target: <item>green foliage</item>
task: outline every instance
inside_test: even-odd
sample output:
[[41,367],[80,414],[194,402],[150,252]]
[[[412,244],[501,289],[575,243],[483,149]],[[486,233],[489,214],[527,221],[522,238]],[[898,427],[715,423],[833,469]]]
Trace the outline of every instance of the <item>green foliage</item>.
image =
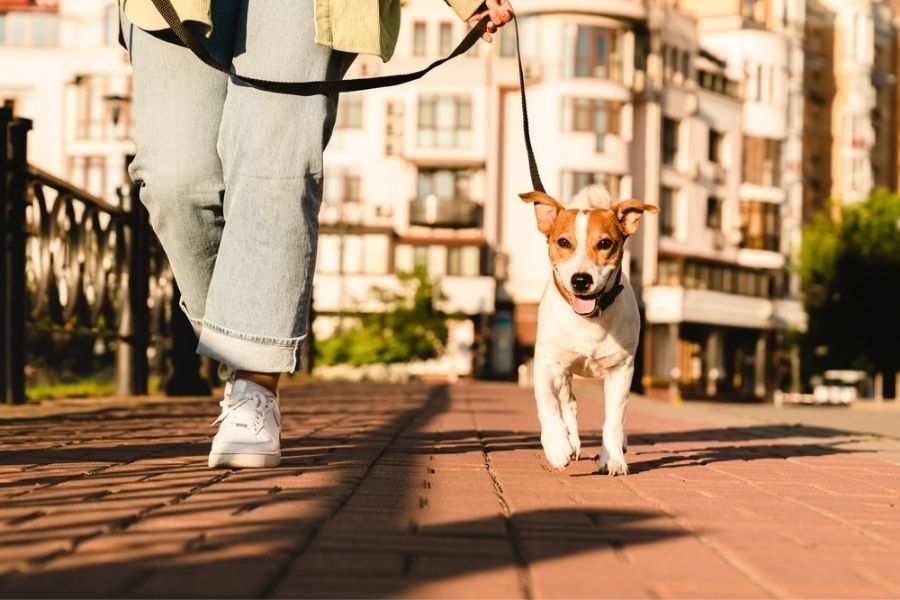
[[356,366],[379,363],[394,363],[433,358],[439,355],[447,341],[446,317],[435,308],[435,301],[440,299],[424,269],[418,269],[414,272],[398,274],[400,285],[397,291],[375,287],[369,292],[387,309],[381,312],[355,313],[352,326],[343,326],[329,338],[316,341],[316,360],[321,365],[348,364]]
[[809,318],[808,331],[801,337],[804,362],[812,374],[828,368],[857,368],[887,373],[891,373],[900,367],[900,196],[879,189],[863,202],[842,208],[840,223],[829,219],[827,207],[804,231],[798,271],[804,286],[804,304]]

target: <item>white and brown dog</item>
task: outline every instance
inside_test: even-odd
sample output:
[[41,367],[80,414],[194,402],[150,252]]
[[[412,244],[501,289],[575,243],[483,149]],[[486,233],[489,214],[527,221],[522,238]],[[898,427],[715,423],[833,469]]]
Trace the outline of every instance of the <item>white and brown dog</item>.
[[[547,459],[553,467],[560,469],[579,457],[581,444],[578,431],[576,404],[571,385],[573,375],[604,379],[605,413],[599,471],[613,475],[626,475],[624,419],[634,368],[634,358],[640,331],[640,317],[633,291],[622,269],[625,240],[637,230],[643,212],[658,213],[658,208],[633,199],[616,202],[605,208],[567,208],[543,192],[530,192],[519,196],[526,202],[534,204],[538,230],[547,237],[552,274],[539,305],[534,364],[534,388],[542,434],[541,441]],[[578,196],[597,196],[599,191],[589,189]]]

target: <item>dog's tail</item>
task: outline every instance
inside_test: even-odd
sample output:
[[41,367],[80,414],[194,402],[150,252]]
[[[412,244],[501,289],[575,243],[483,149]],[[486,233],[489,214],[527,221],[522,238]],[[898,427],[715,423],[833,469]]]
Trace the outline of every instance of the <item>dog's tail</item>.
[[585,187],[574,196],[568,206],[568,208],[595,209],[593,208],[609,208],[613,202],[610,194],[606,187],[598,184],[592,184]]

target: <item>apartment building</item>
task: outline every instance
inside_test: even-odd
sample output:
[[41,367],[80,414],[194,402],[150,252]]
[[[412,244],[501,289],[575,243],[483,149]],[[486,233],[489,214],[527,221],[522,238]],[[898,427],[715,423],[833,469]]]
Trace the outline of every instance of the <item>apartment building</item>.
[[[663,209],[658,216],[648,216],[630,243],[624,265],[638,294],[645,322],[636,384],[658,396],[768,398],[775,388],[795,385],[788,331],[804,327],[796,280],[791,274],[802,224],[829,194],[853,199],[876,184],[897,187],[895,27],[887,3],[870,0],[516,0],[533,141],[544,185],[564,203],[589,182],[606,186],[613,198],[638,197]],[[450,359],[438,368],[461,375],[512,377],[533,353],[537,308],[549,274],[544,238],[535,229],[533,212],[517,195],[531,188],[524,148],[513,27],[506,27],[493,45],[482,44],[414,84],[342,96],[326,163],[314,305],[314,335],[326,338],[347,315],[359,310],[380,310],[370,288],[396,286],[398,273],[423,265],[439,283],[446,311],[454,313]],[[0,1],[0,62],[0,96],[15,98],[21,112],[36,118],[31,161],[109,198],[120,183],[124,158],[131,150],[127,59],[116,45],[113,0]],[[408,0],[396,56],[386,65],[375,57],[359,56],[349,78],[413,71],[448,53],[467,30],[438,0]],[[844,29],[855,22],[853,42]]]
[[118,22],[115,2],[110,0],[0,0],[0,100],[13,102],[17,115],[34,119],[34,127],[29,136],[29,162],[109,200],[117,202],[117,191],[123,183],[126,157],[134,151],[130,136],[131,121],[130,100],[130,70],[125,52],[118,45]]
[[898,189],[897,115],[898,111],[897,76],[898,72],[896,4],[869,0],[809,0],[807,8],[806,44],[805,49],[809,74],[805,78],[807,124],[804,137],[804,148],[809,154],[804,168],[807,212],[804,216],[808,222],[827,196],[836,199],[835,210],[842,203],[853,203],[864,199],[873,188]]

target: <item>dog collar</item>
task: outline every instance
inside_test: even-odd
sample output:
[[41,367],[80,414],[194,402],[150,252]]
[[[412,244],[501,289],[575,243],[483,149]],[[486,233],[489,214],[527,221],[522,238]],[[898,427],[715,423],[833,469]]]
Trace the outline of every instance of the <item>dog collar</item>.
[[[622,270],[620,266],[613,286],[609,291],[601,292],[597,295],[597,302],[593,312],[582,316],[589,318],[597,317],[613,303],[619,294],[625,288],[621,283]],[[553,280],[556,288],[566,301],[571,304],[572,294],[566,291],[558,279],[556,270],[554,268],[553,273]]]

